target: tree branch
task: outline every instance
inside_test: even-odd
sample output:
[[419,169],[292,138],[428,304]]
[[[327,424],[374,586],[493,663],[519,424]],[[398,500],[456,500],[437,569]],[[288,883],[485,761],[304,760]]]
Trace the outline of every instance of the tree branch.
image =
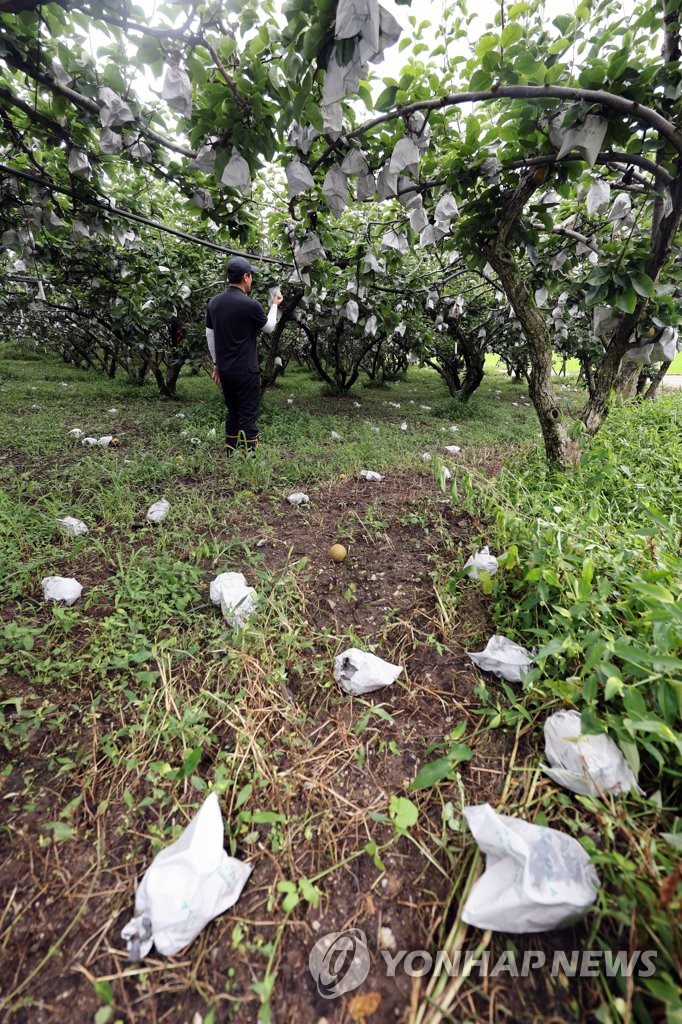
[[[2,57],[10,67],[28,76],[54,93],[60,94],[71,101],[74,105],[99,119],[100,109],[97,102],[66,86],[62,85],[48,75],[33,66],[27,65],[25,61],[13,54],[5,52]],[[137,130],[148,138],[167,149],[171,150],[189,158],[196,157],[196,151],[189,150],[168,140],[145,125],[137,118]]]
[[377,117],[347,133],[346,137],[350,139],[360,136],[373,128],[395,119],[404,117],[421,110],[439,110],[469,102],[483,102],[502,99],[528,99],[541,101],[555,99],[582,101],[591,105],[599,105],[631,117],[654,128],[667,139],[678,153],[682,154],[682,135],[673,124],[655,110],[630,99],[601,90],[582,89],[578,87],[546,86],[501,86],[485,90],[449,94],[433,100],[417,102],[400,107]]
[[[648,171],[665,184],[670,184],[675,178],[662,166],[638,154],[630,154],[611,151],[604,151],[598,155],[596,162],[601,165],[614,164],[634,165]],[[556,155],[539,156],[516,161],[502,166],[505,169],[519,169],[525,167],[538,166],[568,162],[572,162],[581,158],[569,154],[558,161]]]

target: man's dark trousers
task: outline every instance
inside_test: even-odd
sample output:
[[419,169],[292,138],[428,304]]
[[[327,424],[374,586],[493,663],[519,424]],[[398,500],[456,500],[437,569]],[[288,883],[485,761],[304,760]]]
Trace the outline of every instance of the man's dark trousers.
[[258,433],[257,422],[260,409],[260,374],[256,372],[249,372],[235,376],[220,374],[221,385],[227,410],[226,419],[226,450],[230,453],[236,449],[239,437],[244,440],[247,450],[254,450],[258,443]]

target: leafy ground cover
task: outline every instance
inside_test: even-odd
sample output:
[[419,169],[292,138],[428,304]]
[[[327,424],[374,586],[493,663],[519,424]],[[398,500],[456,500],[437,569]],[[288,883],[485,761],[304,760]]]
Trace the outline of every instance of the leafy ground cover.
[[[10,1021],[344,1021],[361,1019],[352,998],[320,999],[306,965],[317,936],[354,925],[365,930],[375,960],[362,992],[377,994],[374,1021],[588,1019],[645,1019],[653,999],[675,1005],[675,838],[662,861],[648,839],[678,833],[673,811],[676,746],[672,713],[679,634],[669,615],[679,543],[674,476],[680,401],[673,397],[600,436],[577,486],[550,479],[531,453],[539,432],[522,383],[491,374],[468,407],[456,404],[433,372],[413,370],[396,385],[331,399],[303,371],[291,370],[266,397],[259,457],[226,462],[221,447],[222,401],[207,376],[183,377],[176,402],[160,402],[154,390],[94,379],[55,362],[6,360],[2,365],[0,431],[6,442],[0,459],[3,604],[2,624],[3,724],[0,945],[3,1013]],[[467,931],[458,920],[462,895],[481,864],[461,815],[462,805],[487,801],[532,820],[559,825],[582,839],[597,860],[604,887],[597,910],[573,930],[515,939]],[[220,794],[229,852],[254,862],[254,872],[236,908],[214,921],[182,956],[129,964],[118,932],[131,915],[136,882],[154,854],[185,826],[210,787]],[[582,949],[654,929],[668,952],[664,972],[645,990],[599,978],[454,978],[436,1013],[437,978],[387,977],[377,951],[389,927],[398,949]],[[661,798],[605,806],[557,792],[539,772],[543,712],[563,700],[583,707],[642,752],[642,787]],[[543,649],[524,695],[479,675],[467,658],[495,629]],[[362,699],[343,696],[332,679],[333,657],[349,646],[361,646],[405,667],[395,686]],[[210,579],[226,570],[243,571],[260,596],[259,612],[241,632],[230,631],[207,597]],[[467,556],[488,540],[506,553],[504,570],[482,586],[464,581],[459,570]],[[38,581],[49,574],[74,576],[84,584],[83,598],[71,608],[45,606]],[[612,623],[632,622],[630,662],[610,647],[607,678],[585,656],[605,620],[604,644],[623,644]],[[66,435],[76,425],[94,436],[114,433],[119,445],[88,449]],[[88,537],[65,539],[54,520],[69,513],[88,522]],[[163,495],[172,503],[168,519],[156,527],[144,521],[148,506]],[[326,556],[334,540],[348,545],[348,560],[336,566]],[[656,725],[631,735],[623,708]],[[454,493],[440,491],[441,458],[454,473]],[[295,508],[284,500],[296,488],[308,492],[311,505]],[[570,377],[561,391],[567,410],[580,398]],[[624,442],[646,428],[646,443],[621,455]],[[384,473],[381,484],[359,479],[361,467]],[[506,457],[517,467],[493,483]],[[566,536],[583,538],[567,559]],[[655,482],[648,458],[655,441],[657,453]],[[543,527],[554,505],[564,518]],[[666,652],[650,651],[665,636]]]

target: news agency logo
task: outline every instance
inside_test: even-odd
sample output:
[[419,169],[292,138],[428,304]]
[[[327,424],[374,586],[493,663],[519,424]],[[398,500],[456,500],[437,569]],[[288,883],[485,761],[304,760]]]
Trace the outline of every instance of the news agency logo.
[[371,964],[365,933],[359,929],[347,929],[341,932],[332,932],[321,937],[312,948],[309,955],[309,969],[316,982],[319,995],[326,999],[333,999],[352,991],[360,986],[368,976]]
[[[494,978],[505,974],[512,978],[526,977],[533,971],[546,969],[554,979],[559,975],[570,977],[620,976],[645,978],[655,975],[657,951],[562,950],[547,954],[539,949],[517,954],[507,950],[495,959],[488,950],[477,956],[471,952],[456,951],[451,958],[446,951],[438,950],[435,956],[424,949],[410,951],[402,950],[392,954],[386,950],[380,950],[386,969],[386,977],[395,977],[398,970],[411,978],[445,974],[449,977],[477,975]],[[325,934],[314,945],[309,955],[309,968],[322,998],[333,999],[357,989],[366,979],[372,966],[365,933],[358,928]]]

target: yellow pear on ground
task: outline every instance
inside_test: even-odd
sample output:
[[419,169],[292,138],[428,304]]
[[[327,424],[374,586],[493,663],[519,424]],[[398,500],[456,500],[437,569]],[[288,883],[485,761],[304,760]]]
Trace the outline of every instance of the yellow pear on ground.
[[335,543],[329,548],[329,555],[334,562],[341,562],[347,557],[347,550],[343,544]]

